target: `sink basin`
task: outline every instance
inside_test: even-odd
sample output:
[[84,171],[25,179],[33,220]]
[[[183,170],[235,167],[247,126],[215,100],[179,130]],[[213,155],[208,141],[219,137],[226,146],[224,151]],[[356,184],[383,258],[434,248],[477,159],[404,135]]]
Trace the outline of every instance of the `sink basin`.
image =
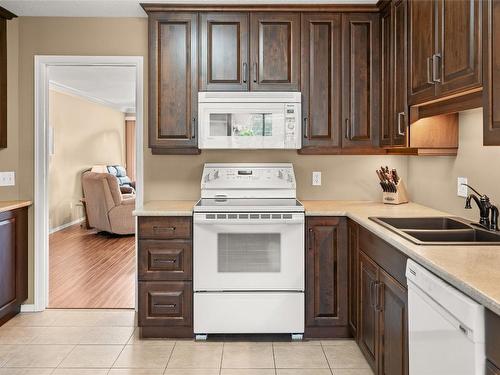
[[452,218],[446,217],[412,217],[410,218],[376,218],[376,221],[380,221],[388,225],[398,229],[410,229],[433,230],[465,229],[471,229],[470,225]]
[[428,217],[398,218],[376,217],[370,217],[370,219],[389,229],[410,241],[419,245],[500,245],[500,232],[493,232],[476,226],[469,221],[460,218],[442,217]]

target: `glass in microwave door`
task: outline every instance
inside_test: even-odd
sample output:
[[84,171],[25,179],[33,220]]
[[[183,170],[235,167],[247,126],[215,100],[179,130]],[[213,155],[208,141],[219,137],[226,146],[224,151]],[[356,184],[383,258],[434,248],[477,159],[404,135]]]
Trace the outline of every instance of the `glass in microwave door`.
[[273,130],[273,117],[272,113],[227,113],[223,114],[219,113],[210,113],[209,128],[209,132],[210,136],[229,137],[267,137],[272,136]]

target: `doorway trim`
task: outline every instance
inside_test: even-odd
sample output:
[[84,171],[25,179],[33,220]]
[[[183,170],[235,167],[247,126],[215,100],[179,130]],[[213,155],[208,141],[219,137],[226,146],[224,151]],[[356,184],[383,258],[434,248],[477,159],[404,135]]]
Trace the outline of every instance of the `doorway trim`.
[[[48,158],[49,154],[48,103],[49,92],[48,67],[53,66],[98,66],[135,67],[136,73],[136,207],[142,206],[144,193],[143,186],[143,138],[144,116],[143,56],[62,56],[36,55],[34,63],[34,121],[34,227],[34,305],[24,305],[23,311],[42,311],[47,308],[49,293],[49,218],[48,199]],[[137,297],[137,287],[134,292]]]

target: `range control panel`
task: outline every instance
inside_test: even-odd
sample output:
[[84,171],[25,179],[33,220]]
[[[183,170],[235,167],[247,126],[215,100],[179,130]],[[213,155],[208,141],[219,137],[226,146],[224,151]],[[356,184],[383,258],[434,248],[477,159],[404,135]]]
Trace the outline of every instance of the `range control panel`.
[[[273,197],[271,191],[280,190],[289,192],[288,196],[295,196],[296,182],[292,164],[284,163],[240,164],[230,163],[232,164],[205,164],[201,183],[202,197],[207,197],[206,192],[210,191],[209,196],[216,196],[239,197],[261,197],[266,196],[266,191],[269,198]],[[247,191],[244,195],[232,194],[229,192],[240,191]],[[214,194],[213,191],[218,191],[218,194]]]

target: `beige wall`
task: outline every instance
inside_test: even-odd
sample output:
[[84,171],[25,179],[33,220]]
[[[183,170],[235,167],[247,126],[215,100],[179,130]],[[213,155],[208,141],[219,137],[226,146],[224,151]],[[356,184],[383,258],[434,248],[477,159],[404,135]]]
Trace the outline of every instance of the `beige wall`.
[[[18,182],[19,178],[19,137],[18,114],[18,75],[19,23],[17,19],[7,21],[7,47],[8,51],[7,62],[7,75],[8,79],[7,86],[7,116],[8,138],[8,147],[5,149],[0,149],[0,171],[14,171]],[[19,195],[18,183],[14,186],[10,187],[0,187],[0,200],[13,200],[18,199]]]
[[118,164],[125,165],[125,115],[121,112],[106,106],[89,101],[79,97],[50,90],[49,99],[49,124],[53,128],[54,140],[54,154],[49,157],[49,228],[52,229],[74,221],[83,217],[83,211],[79,201],[82,197],[81,172],[95,165],[109,165]]
[[479,213],[473,202],[473,210],[464,210],[464,198],[457,196],[457,177],[467,177],[469,184],[488,196],[494,201],[500,202],[500,147],[482,146],[482,109],[476,109],[460,113],[459,122],[459,148],[457,157],[432,157],[410,158],[408,167],[410,176],[409,187],[412,200],[428,206],[446,211],[459,216],[477,220]]

